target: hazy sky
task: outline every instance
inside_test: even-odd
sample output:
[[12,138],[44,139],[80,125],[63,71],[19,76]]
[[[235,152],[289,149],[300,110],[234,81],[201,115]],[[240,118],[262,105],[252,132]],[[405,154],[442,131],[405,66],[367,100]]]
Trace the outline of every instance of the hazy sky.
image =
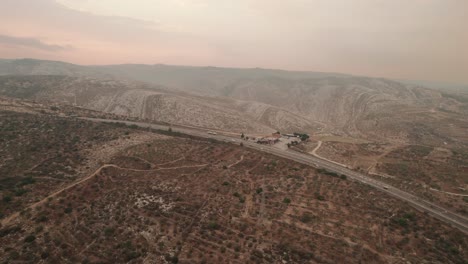
[[208,65],[234,67],[255,67],[349,73],[362,75],[409,79],[433,80],[468,83],[468,0],[462,0],[190,0],[0,0],[0,57],[7,58],[29,57],[65,61],[81,64],[141,63],[150,64]]

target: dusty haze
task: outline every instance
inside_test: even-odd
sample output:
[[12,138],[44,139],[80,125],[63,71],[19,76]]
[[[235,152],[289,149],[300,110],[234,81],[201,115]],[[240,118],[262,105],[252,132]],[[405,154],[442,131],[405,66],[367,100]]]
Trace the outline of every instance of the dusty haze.
[[150,64],[157,63],[192,65],[209,65],[239,67],[259,67],[346,73],[404,79],[431,80],[464,83],[468,83],[468,51],[468,20],[464,13],[468,8],[468,2],[461,0],[397,0],[393,1],[373,0],[343,1],[333,0],[293,0],[289,1],[269,0],[237,1],[203,0],[184,1],[140,0],[100,0],[92,1],[70,0],[0,0],[0,18],[0,57],[7,58],[29,57],[61,60],[84,64],[144,63]]

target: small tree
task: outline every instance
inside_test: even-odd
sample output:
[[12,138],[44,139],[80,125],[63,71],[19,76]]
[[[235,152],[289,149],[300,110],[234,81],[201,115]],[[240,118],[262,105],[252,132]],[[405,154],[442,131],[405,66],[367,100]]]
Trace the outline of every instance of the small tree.
[[241,135],[242,140],[243,139],[244,139],[245,136],[243,132]]
[[4,196],[3,199],[3,201],[7,203],[12,201],[12,197],[10,196]]
[[28,235],[24,240],[24,242],[29,243],[33,242],[36,238],[34,235]]

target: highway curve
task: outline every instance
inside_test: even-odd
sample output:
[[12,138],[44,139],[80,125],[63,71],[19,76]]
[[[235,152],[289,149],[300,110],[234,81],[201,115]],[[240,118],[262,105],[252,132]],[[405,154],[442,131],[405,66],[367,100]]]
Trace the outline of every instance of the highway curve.
[[319,168],[323,168],[329,171],[344,175],[351,179],[364,183],[403,201],[420,211],[428,213],[428,214],[457,228],[464,233],[468,235],[468,218],[452,212],[442,207],[408,193],[362,174],[326,160],[318,158],[314,156],[290,150],[281,150],[252,142],[242,140],[224,135],[218,134],[206,133],[210,130],[179,126],[172,126],[141,122],[126,121],[92,118],[87,118],[83,117],[82,119],[101,122],[123,123],[129,125],[136,125],[140,127],[162,130],[168,130],[170,126],[172,131],[195,136],[214,139],[238,144],[242,142],[244,146],[298,162],[304,164]]

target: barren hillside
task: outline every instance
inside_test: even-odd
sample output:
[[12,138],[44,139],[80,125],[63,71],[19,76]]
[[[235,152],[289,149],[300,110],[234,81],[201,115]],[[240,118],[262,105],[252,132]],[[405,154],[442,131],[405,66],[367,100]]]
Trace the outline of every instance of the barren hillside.
[[273,125],[277,125],[280,121],[259,122],[262,117],[248,114],[243,107],[239,107],[244,103],[231,99],[215,98],[207,98],[190,95],[179,92],[170,92],[160,87],[132,82],[125,82],[113,80],[100,80],[82,77],[58,76],[2,76],[0,80],[0,94],[6,96],[71,104],[95,110],[122,115],[186,125],[240,132],[245,131],[260,133],[275,132]]
[[[422,144],[436,146],[466,144],[468,105],[468,99],[461,95],[438,91],[385,79],[361,77],[330,73],[295,72],[259,69],[236,69],[209,67],[195,67],[156,65],[133,65],[81,66],[57,62],[30,60],[1,60],[0,65],[0,74],[54,74],[80,76],[75,79],[46,84],[49,92],[33,95],[37,98],[74,103],[88,108],[150,119],[209,128],[262,133],[277,130],[289,132],[298,131],[313,133],[331,133],[374,141],[396,144]],[[22,92],[16,90],[10,77],[4,77],[1,82],[8,87],[10,97]],[[150,83],[144,85],[134,80]],[[29,95],[37,92],[28,90]]]

